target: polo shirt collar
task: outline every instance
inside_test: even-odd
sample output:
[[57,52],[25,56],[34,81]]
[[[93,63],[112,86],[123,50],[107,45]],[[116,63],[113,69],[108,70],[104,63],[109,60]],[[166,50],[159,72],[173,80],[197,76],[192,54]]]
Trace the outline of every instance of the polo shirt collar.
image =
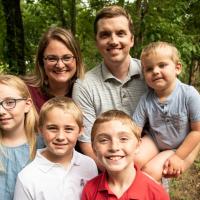
[[[37,151],[36,158],[35,158],[37,163],[39,164],[38,167],[40,170],[46,173],[47,172],[53,168],[56,167],[60,167],[64,169],[64,167],[58,163],[55,163],[50,161],[41,154],[46,148],[42,149],[38,149]],[[78,158],[78,154],[73,148],[73,156],[68,168],[68,170],[71,169],[72,166],[79,166],[80,164],[80,162]]]
[[[140,176],[143,176],[141,171],[139,170],[137,166],[134,166],[136,171],[136,175],[134,180],[133,182],[128,189],[128,193],[129,199],[137,200],[141,198],[140,197],[138,193],[139,190],[140,192],[142,187],[143,189],[143,182],[139,180],[142,180],[142,177]],[[113,194],[113,193],[109,188],[107,178],[107,173],[105,172],[103,172],[101,179],[99,183],[98,191],[101,192],[101,191],[103,192],[107,192],[109,194]]]
[[[140,69],[136,65],[133,60],[134,59],[130,59],[130,63],[129,70],[127,77],[127,79],[130,79],[132,77],[140,77],[142,75]],[[102,71],[102,76],[104,81],[108,80],[109,79],[114,79],[119,80],[114,76],[113,75],[110,71],[109,71],[104,62],[103,61],[101,65]]]

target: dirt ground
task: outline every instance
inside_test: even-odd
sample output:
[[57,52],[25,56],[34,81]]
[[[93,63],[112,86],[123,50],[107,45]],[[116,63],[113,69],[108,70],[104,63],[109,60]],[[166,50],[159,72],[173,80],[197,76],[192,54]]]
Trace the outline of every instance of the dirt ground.
[[170,181],[170,196],[171,200],[200,200],[200,152],[199,155],[190,169],[187,170],[180,178]]

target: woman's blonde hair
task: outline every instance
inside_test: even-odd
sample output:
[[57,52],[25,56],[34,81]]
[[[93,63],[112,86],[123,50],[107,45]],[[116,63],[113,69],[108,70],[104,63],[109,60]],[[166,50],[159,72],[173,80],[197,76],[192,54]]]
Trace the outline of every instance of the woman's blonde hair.
[[91,133],[91,138],[92,144],[94,141],[94,137],[95,139],[96,132],[99,126],[103,123],[115,120],[117,120],[128,126],[132,132],[138,140],[139,142],[140,138],[140,133],[137,126],[136,125],[133,121],[131,117],[127,114],[124,112],[120,110],[109,110],[99,115],[95,121],[92,128]]
[[55,97],[50,99],[46,102],[45,102],[41,108],[39,116],[39,127],[41,127],[43,126],[45,122],[49,111],[53,110],[55,108],[59,108],[63,110],[63,111],[72,115],[78,125],[80,129],[83,127],[83,115],[80,109],[72,99],[67,97]]
[[[32,159],[35,157],[36,149],[36,139],[38,116],[37,112],[34,106],[35,105],[32,105],[29,111],[25,114],[25,118],[24,125],[26,135],[29,146],[30,154],[30,159]],[[30,94],[28,89],[25,83],[19,78],[13,75],[0,75],[0,84],[6,85],[10,87],[14,88],[18,91],[22,98],[27,98],[25,99],[31,98],[31,94]],[[0,145],[1,147],[2,134],[3,132],[1,128],[0,130]]]
[[44,52],[48,45],[49,45],[50,41],[55,40],[59,41],[65,45],[73,54],[74,58],[75,56],[77,70],[75,74],[70,81],[70,86],[71,88],[74,82],[77,78],[83,79],[84,75],[85,69],[84,67],[80,49],[78,42],[75,39],[71,31],[63,28],[57,27],[51,27],[43,34],[40,40],[37,51],[36,55],[35,66],[35,71],[33,75],[24,77],[24,79],[28,84],[33,86],[36,87],[45,88],[46,80],[47,79],[44,68],[44,62],[43,60],[44,56]]

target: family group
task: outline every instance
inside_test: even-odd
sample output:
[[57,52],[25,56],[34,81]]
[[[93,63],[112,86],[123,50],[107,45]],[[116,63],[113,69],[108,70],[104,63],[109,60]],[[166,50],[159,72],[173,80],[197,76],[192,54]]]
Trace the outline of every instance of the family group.
[[182,83],[178,78],[182,68],[181,60],[178,49],[171,43],[164,41],[151,42],[142,50],[140,59],[132,58],[129,51],[134,45],[134,38],[133,23],[129,13],[122,7],[115,5],[102,8],[97,14],[94,23],[94,32],[96,46],[102,57],[102,62],[86,73],[79,45],[71,31],[60,27],[51,27],[41,36],[36,55],[34,73],[22,77],[6,74],[0,74],[0,200],[126,200],[132,199],[145,200],[170,200],[169,193],[163,185],[163,181],[178,177],[191,166],[198,154],[200,147],[200,96],[198,91],[192,86]]

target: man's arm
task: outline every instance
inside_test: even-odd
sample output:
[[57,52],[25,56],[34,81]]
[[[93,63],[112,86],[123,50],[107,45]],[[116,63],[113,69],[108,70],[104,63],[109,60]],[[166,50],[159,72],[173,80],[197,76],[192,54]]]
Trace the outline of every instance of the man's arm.
[[[82,81],[81,80],[77,80],[74,85],[73,90],[72,97],[73,99],[77,104],[79,106],[83,113],[84,132],[83,133],[79,138],[79,142],[86,143],[91,143],[91,129],[94,122],[96,118],[96,115],[93,100],[92,95],[93,95],[91,91],[89,91],[90,89],[88,85],[83,85]],[[84,151],[83,149],[83,153],[85,153]]]
[[72,97],[77,104],[79,105],[83,112],[84,120],[84,132],[79,138],[79,146],[83,154],[84,154],[92,158],[96,163],[99,169],[103,169],[102,168],[98,162],[96,157],[93,151],[91,143],[91,129],[94,122],[96,118],[96,114],[94,106],[94,104],[92,101],[92,92],[88,90],[90,89],[88,87],[84,87],[82,83],[78,80],[74,85],[73,89],[73,93]]

